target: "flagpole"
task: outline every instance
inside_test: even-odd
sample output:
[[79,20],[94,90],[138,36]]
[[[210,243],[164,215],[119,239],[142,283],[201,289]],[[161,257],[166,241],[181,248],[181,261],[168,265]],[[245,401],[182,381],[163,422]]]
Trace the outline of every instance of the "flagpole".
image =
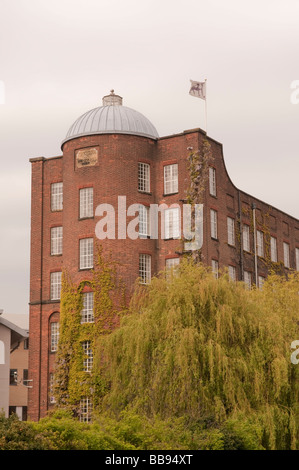
[[205,120],[206,134],[207,136],[207,79],[205,79]]

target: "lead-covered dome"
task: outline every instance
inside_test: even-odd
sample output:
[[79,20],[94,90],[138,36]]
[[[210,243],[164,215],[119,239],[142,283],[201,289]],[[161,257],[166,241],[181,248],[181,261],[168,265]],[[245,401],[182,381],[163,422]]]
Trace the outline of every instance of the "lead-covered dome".
[[88,135],[113,133],[128,134],[146,137],[156,140],[159,136],[156,129],[150,121],[142,114],[132,109],[122,105],[122,97],[114,94],[114,90],[111,90],[111,94],[103,97],[103,106],[95,108],[85,113],[76,120],[70,128],[62,144],[72,139],[79,137]]

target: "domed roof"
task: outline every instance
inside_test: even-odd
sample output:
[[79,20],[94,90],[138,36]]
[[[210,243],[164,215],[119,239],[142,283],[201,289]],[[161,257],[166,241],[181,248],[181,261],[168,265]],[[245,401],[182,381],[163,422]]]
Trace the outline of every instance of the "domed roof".
[[153,124],[142,114],[132,109],[122,105],[122,99],[119,95],[115,95],[112,89],[111,94],[103,97],[103,106],[92,109],[79,117],[70,128],[62,144],[72,139],[83,136],[98,134],[116,133],[123,134],[128,134],[147,137],[156,140],[159,136]]

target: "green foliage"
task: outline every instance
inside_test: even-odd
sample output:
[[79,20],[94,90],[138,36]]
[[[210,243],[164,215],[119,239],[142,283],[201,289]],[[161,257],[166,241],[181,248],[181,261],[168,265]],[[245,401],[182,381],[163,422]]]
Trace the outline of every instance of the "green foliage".
[[290,361],[290,344],[298,336],[299,304],[299,273],[290,274],[288,281],[278,276],[273,276],[266,282],[263,290],[246,291],[242,283],[232,283],[225,274],[217,280],[203,266],[185,262],[180,267],[178,275],[169,280],[162,276],[152,281],[145,294],[136,295],[138,302],[132,304],[132,314],[123,319],[120,327],[110,335],[99,339],[97,368],[101,371],[103,395],[100,408],[101,412],[109,411],[117,416],[129,406],[151,419],[157,415],[163,420],[184,417],[191,423],[201,422],[210,415],[215,426],[206,430],[204,441],[199,441],[199,446],[224,447],[228,438],[243,448],[294,449],[298,446],[298,418],[299,370]]

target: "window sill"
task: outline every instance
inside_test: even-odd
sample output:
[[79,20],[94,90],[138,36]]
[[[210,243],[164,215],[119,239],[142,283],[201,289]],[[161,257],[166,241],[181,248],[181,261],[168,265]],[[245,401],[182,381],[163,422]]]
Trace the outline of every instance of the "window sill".
[[79,272],[84,271],[88,271],[94,269],[94,266],[90,266],[92,267],[80,268],[78,270]]
[[94,216],[87,216],[85,217],[79,217],[78,219],[79,221],[84,220],[94,219]]
[[138,189],[138,192],[141,194],[151,195],[150,196],[152,195],[152,192],[143,191]]
[[165,194],[164,192],[163,197],[165,197],[175,195],[179,193],[179,191],[175,191],[177,192],[169,193]]

